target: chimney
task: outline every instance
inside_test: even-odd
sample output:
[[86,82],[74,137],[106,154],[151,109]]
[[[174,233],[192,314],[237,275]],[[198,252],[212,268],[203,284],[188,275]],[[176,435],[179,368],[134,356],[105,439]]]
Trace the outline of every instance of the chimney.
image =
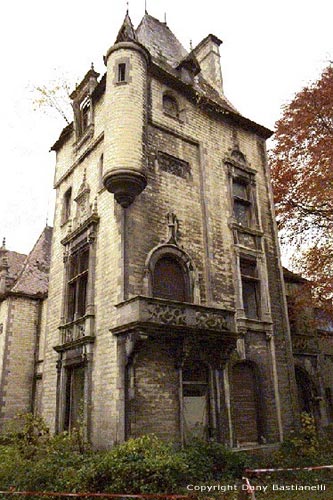
[[219,92],[219,94],[223,94],[223,84],[221,68],[219,47],[222,43],[222,41],[214,35],[210,34],[200,42],[193,51],[198,61],[201,68],[201,74],[213,88]]

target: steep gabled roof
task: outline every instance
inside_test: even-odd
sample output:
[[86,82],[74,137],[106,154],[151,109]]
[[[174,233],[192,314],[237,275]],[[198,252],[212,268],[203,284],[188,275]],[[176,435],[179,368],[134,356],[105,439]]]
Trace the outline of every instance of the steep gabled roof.
[[29,255],[26,259],[14,286],[12,287],[11,292],[20,293],[31,296],[42,296],[48,293],[48,279],[50,264],[52,228],[48,226],[46,226]]
[[24,263],[27,256],[24,254],[19,253],[14,251],[7,250],[6,253],[6,257],[8,265],[8,272],[7,276],[9,281],[14,282],[22,270],[23,266]]
[[187,52],[166,24],[146,13],[136,30],[136,36],[138,41],[148,49],[153,58],[159,60],[164,59],[170,66],[175,67],[187,56]]

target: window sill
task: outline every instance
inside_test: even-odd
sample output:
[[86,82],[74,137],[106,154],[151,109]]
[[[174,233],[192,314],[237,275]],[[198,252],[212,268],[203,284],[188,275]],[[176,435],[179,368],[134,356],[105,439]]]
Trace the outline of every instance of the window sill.
[[245,226],[242,225],[238,223],[234,220],[232,220],[229,225],[233,229],[235,229],[241,232],[255,236],[262,236],[265,234],[264,233],[261,229],[253,227]]
[[163,115],[176,121],[180,124],[184,124],[186,122],[179,117],[180,116],[175,116],[163,110]]

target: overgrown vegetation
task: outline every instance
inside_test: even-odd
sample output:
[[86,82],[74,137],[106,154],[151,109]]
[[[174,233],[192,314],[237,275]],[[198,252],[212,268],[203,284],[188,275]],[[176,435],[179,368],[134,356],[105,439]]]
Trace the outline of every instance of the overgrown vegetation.
[[[52,437],[43,421],[30,415],[21,416],[6,434],[0,437],[0,489],[56,491],[76,492],[81,491],[119,493],[189,493],[186,489],[187,484],[234,484],[240,481],[245,467],[262,466],[284,467],[326,463],[331,463],[333,457],[332,446],[332,428],[322,437],[317,435],[313,418],[306,414],[302,414],[302,430],[284,442],[276,454],[260,460],[244,454],[232,452],[216,442],[203,442],[196,439],[184,448],[162,441],[153,435],[132,439],[107,451],[92,451],[84,440],[79,429],[71,435],[65,433]],[[254,484],[278,481],[290,482],[301,481],[314,482],[313,473],[303,472],[267,476],[253,479]],[[322,476],[316,473],[316,480],[328,480],[332,472],[330,471]],[[234,492],[222,498],[233,499]]]

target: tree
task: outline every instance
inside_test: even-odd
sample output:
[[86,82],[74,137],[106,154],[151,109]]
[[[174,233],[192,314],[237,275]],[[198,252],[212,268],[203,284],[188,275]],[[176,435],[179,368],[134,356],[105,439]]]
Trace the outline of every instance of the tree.
[[283,110],[283,115],[276,125],[275,140],[270,156],[270,162],[278,225],[283,235],[283,243],[295,245],[298,250],[295,262],[298,271],[315,283],[315,295],[319,301],[331,300],[333,296],[333,133],[333,68],[330,64],[322,73],[320,78],[310,86],[303,88]]
[[40,85],[36,85],[31,89],[32,93],[34,110],[42,110],[48,114],[52,112],[59,116],[68,124],[70,123],[72,115],[71,100],[69,96],[75,86],[72,81],[73,80],[66,75],[57,71],[57,74],[47,83]]

